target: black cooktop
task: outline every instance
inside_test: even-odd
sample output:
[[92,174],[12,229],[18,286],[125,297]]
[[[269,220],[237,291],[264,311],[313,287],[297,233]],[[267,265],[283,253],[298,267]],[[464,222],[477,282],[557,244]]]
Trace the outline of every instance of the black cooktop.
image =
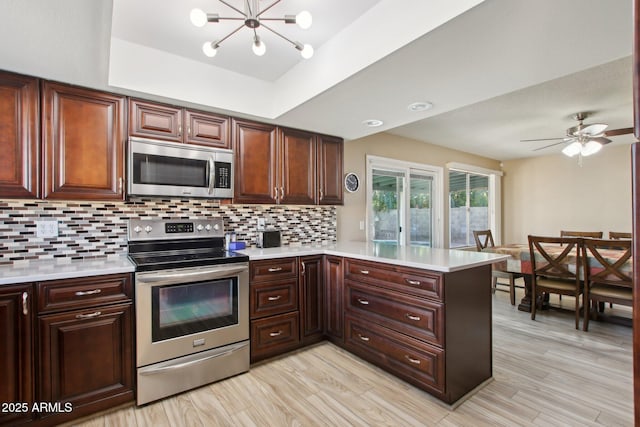
[[221,239],[203,239],[198,240],[185,240],[150,242],[129,242],[129,257],[136,266],[136,271],[145,271],[169,269],[233,263],[248,262],[250,257],[239,253],[225,250]]

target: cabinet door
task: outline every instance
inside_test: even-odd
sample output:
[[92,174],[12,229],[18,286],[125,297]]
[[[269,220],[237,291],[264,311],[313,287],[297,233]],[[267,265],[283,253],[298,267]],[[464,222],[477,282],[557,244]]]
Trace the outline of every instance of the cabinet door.
[[276,142],[276,130],[275,126],[245,121],[233,120],[233,140],[235,155],[235,186],[234,203],[259,203],[274,204],[278,201],[276,174],[277,161]]
[[325,333],[331,341],[339,344],[343,343],[344,331],[344,301],[343,278],[343,259],[340,257],[330,256],[326,256],[324,269],[325,277],[324,307],[325,311]]
[[142,100],[130,99],[129,106],[129,135],[178,142],[183,142],[182,127],[182,109],[177,107],[147,102]]
[[318,136],[318,179],[319,183],[318,188],[318,203],[322,205],[343,205],[343,140],[335,137],[322,136]]
[[20,406],[12,408],[7,412],[0,412],[0,425],[14,425],[31,418],[31,406],[34,401],[34,392],[32,326],[32,285],[7,286],[0,286],[0,349],[0,403],[21,403],[26,404],[27,408]]
[[73,413],[76,417],[91,409],[93,411],[128,401],[133,399],[132,304],[128,303],[39,316],[39,328],[40,363],[38,400],[44,402],[70,402],[73,406]]
[[8,73],[0,72],[0,149],[2,154],[0,158],[0,197],[37,198],[39,195],[39,91],[37,78]]
[[231,148],[231,140],[229,134],[229,118],[208,113],[186,110],[184,116],[185,116],[186,134],[186,143],[214,147],[229,149]]
[[302,344],[304,345],[323,340],[324,329],[323,294],[324,289],[323,276],[323,267],[322,256],[309,256],[300,258],[300,293],[300,317],[301,323],[300,327]]
[[123,165],[125,129],[124,125],[125,97],[45,81],[43,85],[43,103],[44,171],[45,177],[43,194],[46,199],[58,199],[122,200],[124,196],[123,185]]
[[316,146],[315,135],[311,133],[292,129],[280,128],[279,133],[279,174],[277,186],[280,190],[280,204],[316,204]]

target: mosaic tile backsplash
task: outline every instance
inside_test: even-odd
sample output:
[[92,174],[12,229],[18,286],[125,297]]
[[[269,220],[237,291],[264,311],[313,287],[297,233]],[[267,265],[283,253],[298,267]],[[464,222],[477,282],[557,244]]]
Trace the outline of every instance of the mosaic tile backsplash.
[[[224,218],[225,231],[234,231],[238,240],[246,242],[248,247],[255,247],[258,218],[265,218],[267,226],[282,230],[282,245],[317,244],[327,244],[335,242],[337,237],[336,208],[332,206],[224,205],[215,200],[141,198],[120,202],[103,202],[23,200],[0,200],[0,265],[23,263],[39,259],[83,259],[121,256],[127,254],[127,225],[130,218],[179,219]],[[48,238],[36,237],[36,221],[54,220],[58,221],[58,237]]]

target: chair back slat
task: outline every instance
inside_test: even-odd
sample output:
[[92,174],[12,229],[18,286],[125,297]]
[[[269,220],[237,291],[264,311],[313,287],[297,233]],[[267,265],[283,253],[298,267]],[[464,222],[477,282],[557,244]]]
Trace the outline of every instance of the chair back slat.
[[477,251],[479,252],[488,247],[494,247],[495,245],[492,235],[491,230],[473,230],[474,239],[476,244]]
[[[580,270],[580,238],[565,238],[537,236],[529,236],[530,255],[532,267],[532,274],[562,279],[574,280],[578,277]],[[576,271],[571,271],[569,268],[571,255],[576,257]],[[544,246],[547,245],[556,245],[558,244],[562,245],[562,251],[558,253],[557,250],[549,250],[554,246]]]
[[609,234],[609,239],[618,240],[628,239],[632,239],[632,233],[630,232],[616,232],[610,231]]
[[595,238],[600,239],[604,236],[602,231],[593,232],[577,231],[571,231],[561,230],[560,235],[560,237],[572,237]]
[[631,240],[613,240],[589,239],[584,241],[584,277],[591,283],[598,283],[627,288],[632,288],[632,279],[630,269],[625,268],[632,254]]

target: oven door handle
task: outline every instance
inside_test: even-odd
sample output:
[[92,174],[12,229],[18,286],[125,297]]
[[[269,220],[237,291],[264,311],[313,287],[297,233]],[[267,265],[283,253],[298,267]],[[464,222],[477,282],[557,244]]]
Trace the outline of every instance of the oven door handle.
[[182,283],[187,281],[200,280],[208,280],[227,277],[241,272],[248,271],[247,265],[230,267],[220,266],[214,268],[210,268],[194,271],[181,271],[173,273],[167,273],[155,272],[147,274],[136,274],[136,281],[139,283],[151,283],[155,284],[170,283]]
[[196,364],[209,360],[220,357],[225,356],[240,350],[245,347],[249,345],[248,343],[242,343],[235,345],[227,350],[209,356],[194,360],[173,365],[166,366],[143,371],[138,373],[141,375],[152,375],[183,368]]

